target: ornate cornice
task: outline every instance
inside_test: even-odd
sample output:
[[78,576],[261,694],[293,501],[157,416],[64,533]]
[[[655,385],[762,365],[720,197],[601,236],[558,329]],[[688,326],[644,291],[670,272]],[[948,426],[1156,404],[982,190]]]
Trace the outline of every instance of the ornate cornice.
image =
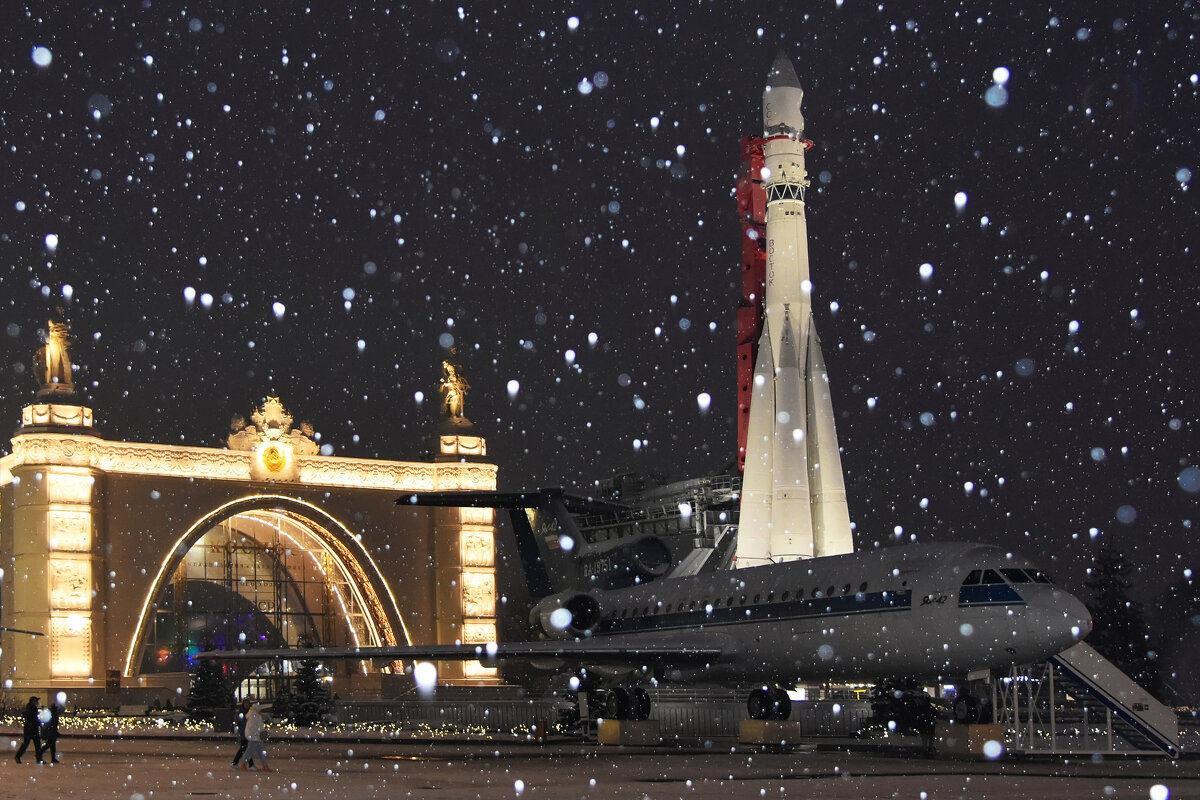
[[94,423],[93,412],[90,407],[69,403],[37,403],[25,406],[22,410],[22,427],[51,425],[69,427],[92,427]]
[[[218,479],[250,481],[255,452],[144,443],[109,442],[96,437],[50,432],[27,433],[19,431],[12,439],[13,452],[3,459],[3,466],[9,471],[25,465],[47,465],[81,467],[104,472],[180,478]],[[497,465],[477,463],[431,463],[372,460],[313,455],[297,455],[297,478],[282,483],[422,492],[443,489],[495,489]]]

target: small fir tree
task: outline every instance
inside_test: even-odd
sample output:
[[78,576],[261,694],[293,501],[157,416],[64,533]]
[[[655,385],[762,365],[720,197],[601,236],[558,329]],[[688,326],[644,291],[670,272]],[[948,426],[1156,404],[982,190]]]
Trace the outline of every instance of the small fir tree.
[[300,663],[289,693],[287,705],[287,717],[298,726],[310,726],[319,724],[332,706],[328,689],[319,674],[319,663],[312,659],[304,659]]
[[1191,667],[1200,660],[1200,600],[1200,571],[1184,568],[1181,576],[1156,599],[1151,616],[1158,622],[1152,627],[1158,631],[1156,638],[1160,642],[1159,675],[1163,692],[1159,697],[1174,706],[1200,706],[1200,675]]
[[292,713],[292,706],[294,699],[287,684],[281,680],[277,682],[277,688],[272,701],[271,710],[272,717],[277,720],[286,721],[291,719]]
[[[187,706],[191,720],[214,722],[217,709],[227,709],[233,706],[234,700],[232,688],[229,682],[225,677],[219,664],[210,660],[199,661],[192,677]],[[212,645],[206,645],[204,649],[208,650],[212,649]]]
[[1160,693],[1160,682],[1156,655],[1149,641],[1149,635],[1142,604],[1127,596],[1131,585],[1132,569],[1124,555],[1110,547],[1102,547],[1097,554],[1096,563],[1084,583],[1094,597],[1088,607],[1093,619],[1093,629],[1087,640],[1089,644],[1146,690],[1155,695]]

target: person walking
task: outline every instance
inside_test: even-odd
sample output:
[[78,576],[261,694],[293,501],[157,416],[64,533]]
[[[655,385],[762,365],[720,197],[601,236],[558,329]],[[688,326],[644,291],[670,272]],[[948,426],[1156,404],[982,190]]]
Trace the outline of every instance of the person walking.
[[23,741],[15,756],[15,760],[19,764],[30,743],[34,744],[37,758],[39,763],[44,763],[42,759],[43,753],[43,747],[40,735],[39,704],[39,698],[33,695],[23,710]]
[[269,765],[263,741],[264,720],[258,703],[254,703],[246,713],[245,734],[247,741],[247,747],[240,764],[240,770],[248,770],[250,762],[257,762],[261,770],[268,772],[273,771]]
[[246,736],[247,715],[251,708],[251,702],[249,698],[243,698],[238,707],[235,719],[236,731],[239,738],[239,746],[232,762],[233,769],[237,769],[248,744]]
[[59,737],[59,715],[61,710],[57,703],[52,702],[49,708],[48,720],[42,726],[41,732],[43,743],[43,752],[49,751],[52,764],[57,764],[61,762],[57,757],[57,741]]

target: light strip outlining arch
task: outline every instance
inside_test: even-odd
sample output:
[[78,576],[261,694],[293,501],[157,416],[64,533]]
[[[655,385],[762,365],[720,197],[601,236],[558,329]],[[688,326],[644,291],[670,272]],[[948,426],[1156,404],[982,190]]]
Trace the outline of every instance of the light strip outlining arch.
[[[196,521],[174,542],[164,558],[139,611],[137,624],[125,660],[123,677],[133,677],[133,665],[145,635],[149,609],[177,565],[186,555],[189,549],[208,531],[227,519],[243,514],[253,517],[253,512],[276,512],[299,522],[308,521],[316,527],[310,532],[328,548],[347,575],[354,576],[356,563],[367,565],[375,580],[363,580],[364,607],[375,613],[365,615],[381,645],[400,644],[388,616],[398,620],[406,645],[412,641],[390,586],[384,578],[381,571],[360,540],[345,525],[322,509],[308,501],[281,495],[251,495],[227,502]],[[372,583],[379,584],[387,594],[388,608],[383,607]],[[320,531],[332,534],[327,542]],[[359,579],[371,577],[360,573]]]

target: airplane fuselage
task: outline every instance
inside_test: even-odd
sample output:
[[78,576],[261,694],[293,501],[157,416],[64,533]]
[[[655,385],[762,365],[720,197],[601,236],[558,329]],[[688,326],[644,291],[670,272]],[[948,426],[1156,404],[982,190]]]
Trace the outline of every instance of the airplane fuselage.
[[[995,547],[975,543],[900,547],[653,582],[628,589],[588,592],[589,603],[579,603],[580,593],[566,592],[541,601],[532,615],[552,637],[576,637],[593,645],[634,646],[677,644],[683,653],[689,645],[721,648],[721,655],[702,665],[689,658],[659,660],[651,665],[663,679],[683,681],[758,680],[780,682],[865,679],[892,676],[954,676],[1040,660],[1065,650],[1088,633],[1091,620],[1082,602],[1046,581],[1030,561]],[[546,623],[553,609],[565,606],[590,609],[587,614],[574,613],[571,624],[561,629]],[[963,584],[987,574],[989,583]]]

